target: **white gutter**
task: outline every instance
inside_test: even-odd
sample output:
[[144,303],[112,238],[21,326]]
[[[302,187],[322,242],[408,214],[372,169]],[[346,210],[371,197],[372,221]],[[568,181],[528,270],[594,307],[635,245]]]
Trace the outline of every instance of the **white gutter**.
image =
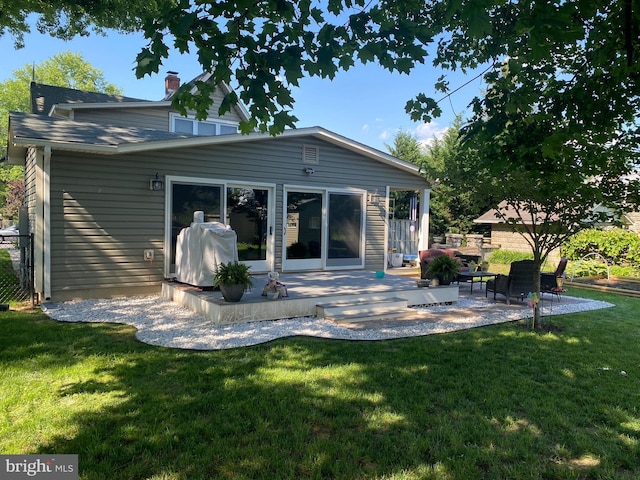
[[50,187],[51,151],[51,146],[44,146],[43,177],[43,189],[42,193],[43,209],[43,271],[44,283],[43,287],[45,300],[50,300],[51,296],[51,238],[50,199]]
[[13,143],[14,147],[28,148],[29,147],[43,147],[51,151],[52,149],[61,150],[112,155],[126,152],[121,152],[118,145],[104,145],[86,144],[75,142],[52,141],[35,138],[22,137],[16,139]]

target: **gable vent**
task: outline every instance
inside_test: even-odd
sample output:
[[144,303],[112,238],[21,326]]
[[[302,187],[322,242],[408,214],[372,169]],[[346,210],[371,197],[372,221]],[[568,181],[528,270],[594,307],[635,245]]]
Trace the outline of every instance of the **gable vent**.
[[312,145],[303,145],[302,158],[303,164],[310,164],[315,165],[319,164],[319,147]]

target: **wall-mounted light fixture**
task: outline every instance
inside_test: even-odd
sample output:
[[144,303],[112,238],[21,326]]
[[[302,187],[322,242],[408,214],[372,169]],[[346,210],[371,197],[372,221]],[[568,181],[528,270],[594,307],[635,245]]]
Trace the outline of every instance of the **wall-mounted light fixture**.
[[313,168],[309,167],[305,167],[304,169],[304,173],[308,175],[312,175],[316,172],[315,171]]
[[367,194],[367,199],[369,203],[380,203],[381,201],[381,197],[376,189],[374,192],[370,193]]
[[164,190],[164,180],[160,178],[159,179],[158,173],[156,173],[154,178],[150,179],[150,190],[155,191],[160,191]]

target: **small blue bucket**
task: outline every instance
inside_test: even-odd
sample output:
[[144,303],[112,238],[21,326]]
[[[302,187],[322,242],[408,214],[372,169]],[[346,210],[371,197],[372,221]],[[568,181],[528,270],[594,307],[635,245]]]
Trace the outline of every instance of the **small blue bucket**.
[[385,272],[383,271],[376,271],[376,277],[380,279],[385,277]]

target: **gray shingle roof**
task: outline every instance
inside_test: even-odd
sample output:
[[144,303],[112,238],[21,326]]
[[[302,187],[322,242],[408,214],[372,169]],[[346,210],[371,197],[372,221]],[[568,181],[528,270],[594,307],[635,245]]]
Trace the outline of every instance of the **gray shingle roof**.
[[143,102],[147,101],[135,98],[94,92],[81,91],[69,88],[46,85],[33,82],[31,84],[31,113],[42,115],[48,115],[54,105],[58,104],[81,103],[112,103],[135,102]]
[[11,112],[10,117],[10,127],[13,134],[13,138],[25,140],[30,139],[60,144],[94,145],[99,146],[113,146],[158,141],[193,138],[193,135],[158,130],[133,127],[123,127],[82,122],[77,122],[40,115]]

